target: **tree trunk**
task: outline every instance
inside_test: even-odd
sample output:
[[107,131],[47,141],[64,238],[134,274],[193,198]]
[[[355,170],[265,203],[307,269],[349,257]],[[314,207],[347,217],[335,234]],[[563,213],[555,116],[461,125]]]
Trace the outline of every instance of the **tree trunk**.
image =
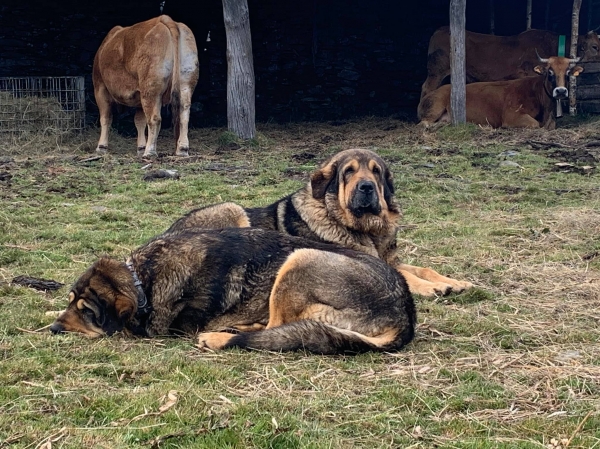
[[[579,17],[582,1],[583,0],[574,0],[573,4],[572,17],[571,43],[570,50],[570,58],[575,59],[577,56],[577,49],[579,29]],[[576,76],[569,76],[569,112],[571,116],[575,116],[577,114],[576,105]]]
[[532,21],[532,0],[527,0],[527,12],[526,25],[526,29],[529,30],[531,29]]
[[466,123],[466,76],[465,53],[465,22],[466,0],[450,0],[450,37],[451,53],[450,57],[451,73],[451,110],[452,124]]
[[255,122],[255,83],[248,4],[246,0],[223,0],[224,23],[226,31],[228,72],[227,91],[228,129],[233,132],[239,137],[245,139],[253,139],[256,133]]

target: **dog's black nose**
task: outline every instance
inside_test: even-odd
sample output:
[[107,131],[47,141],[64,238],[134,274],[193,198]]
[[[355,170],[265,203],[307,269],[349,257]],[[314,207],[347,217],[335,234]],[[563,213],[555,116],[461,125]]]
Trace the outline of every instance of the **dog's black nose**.
[[50,327],[50,331],[54,334],[58,334],[64,332],[64,329],[62,325],[58,323],[54,322]]
[[358,191],[363,192],[361,193],[369,194],[373,192],[375,188],[374,184],[370,181],[368,181],[360,180],[357,186]]

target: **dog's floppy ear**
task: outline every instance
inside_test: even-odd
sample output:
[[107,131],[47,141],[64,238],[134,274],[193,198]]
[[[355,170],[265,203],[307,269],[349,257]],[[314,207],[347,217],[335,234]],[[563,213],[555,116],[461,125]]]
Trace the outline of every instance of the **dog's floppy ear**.
[[102,327],[106,320],[106,301],[100,297],[100,296],[94,289],[90,287],[87,291],[84,298],[79,299],[77,303],[77,309],[82,310],[85,308],[89,309],[93,312],[96,317],[96,322]]
[[386,166],[384,174],[384,184],[383,188],[384,192],[384,199],[387,205],[391,205],[393,201],[394,191],[395,191],[394,187],[392,173]]
[[120,294],[116,296],[115,304],[115,308],[116,314],[122,322],[125,322],[131,318],[137,310],[137,302],[132,301],[132,298],[126,295]]
[[327,192],[336,192],[339,186],[338,177],[338,163],[337,162],[331,162],[311,174],[311,185],[313,198],[318,199],[324,198]]

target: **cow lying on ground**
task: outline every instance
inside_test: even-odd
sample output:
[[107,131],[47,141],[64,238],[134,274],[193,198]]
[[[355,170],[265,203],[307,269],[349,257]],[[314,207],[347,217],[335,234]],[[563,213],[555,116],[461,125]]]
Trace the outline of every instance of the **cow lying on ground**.
[[[538,64],[536,50],[542,56],[556,55],[558,51],[558,34],[542,30],[529,30],[514,36],[499,36],[482,34],[466,31],[465,40],[467,83],[515,79],[534,75],[534,67]],[[428,50],[427,73],[427,78],[422,87],[421,100],[429,93],[441,86],[445,78],[450,75],[450,43],[449,28],[445,26],[438,29],[431,37]],[[593,30],[586,34],[578,37],[578,55],[582,61],[600,60],[600,40]],[[570,49],[570,36],[566,36],[566,50]]]
[[[171,104],[177,156],[187,156],[189,147],[188,134],[189,113],[191,104],[191,97],[199,76],[197,50],[195,40],[191,31],[186,25],[174,21],[165,15],[155,18],[127,27],[116,26],[106,36],[96,54],[93,66],[93,78],[94,92],[100,115],[101,133],[97,148],[98,152],[105,152],[108,148],[108,135],[112,120],[111,106],[115,103],[137,108],[134,120],[138,135],[137,140],[138,154],[143,153],[144,157],[157,156],[156,144],[161,124],[161,106]],[[146,144],[146,125],[148,129],[148,139]]]
[[[468,122],[495,127],[520,128],[539,128],[554,129],[556,124],[554,111],[557,101],[568,98],[568,91],[566,87],[566,80],[569,75],[576,76],[584,70],[579,66],[574,66],[578,59],[574,60],[562,57],[553,57],[546,59],[538,58],[542,64],[535,67],[534,71],[542,76],[533,76],[515,80],[505,81],[472,83],[466,86],[466,118]],[[422,125],[429,126],[435,122],[450,122],[450,85],[444,85],[428,95],[419,103],[418,116]]]

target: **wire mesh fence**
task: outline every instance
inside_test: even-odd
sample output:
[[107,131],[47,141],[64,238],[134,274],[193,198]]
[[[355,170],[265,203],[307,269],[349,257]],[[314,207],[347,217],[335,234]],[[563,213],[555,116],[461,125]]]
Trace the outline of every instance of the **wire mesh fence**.
[[0,134],[7,133],[13,134],[34,133],[52,133],[61,134],[71,132],[81,132],[85,126],[85,100],[84,77],[0,77]]

